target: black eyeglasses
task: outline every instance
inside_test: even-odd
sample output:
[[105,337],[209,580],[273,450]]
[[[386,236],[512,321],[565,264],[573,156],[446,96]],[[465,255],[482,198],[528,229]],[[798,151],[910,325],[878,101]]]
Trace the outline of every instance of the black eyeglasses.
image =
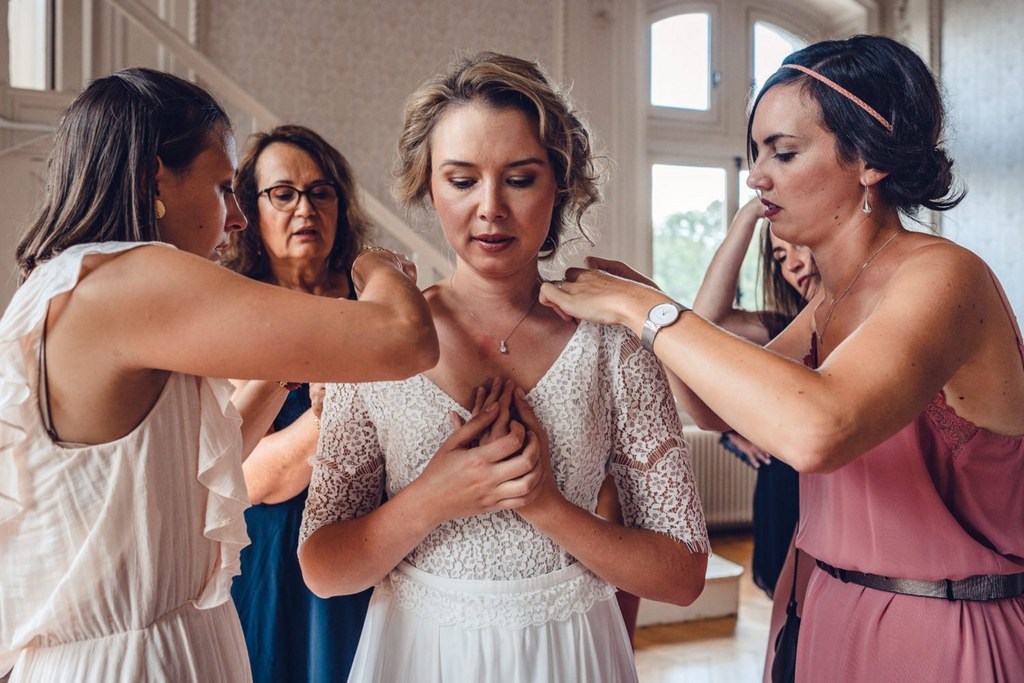
[[280,211],[290,211],[296,208],[302,196],[305,195],[316,208],[326,208],[336,203],[339,197],[336,186],[332,183],[320,183],[303,190],[284,184],[276,185],[262,190],[257,194],[261,195],[266,194],[273,207]]

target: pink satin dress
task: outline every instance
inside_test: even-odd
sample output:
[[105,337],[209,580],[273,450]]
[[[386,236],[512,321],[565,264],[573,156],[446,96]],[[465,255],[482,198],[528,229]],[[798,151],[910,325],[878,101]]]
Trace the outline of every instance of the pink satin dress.
[[[919,416],[882,444],[832,474],[801,474],[801,516],[796,543],[801,550],[836,567],[886,576],[926,580],[961,579],[980,574],[1016,574],[1024,571],[1024,436],[1004,436],[987,431],[958,416],[939,393]],[[804,600],[797,661],[797,681],[833,681],[1024,682],[1024,597],[981,602],[947,600],[890,593],[840,581],[815,566]],[[813,338],[809,365],[817,366],[817,339]],[[1024,364],[1024,345],[1017,331],[1017,342]]]

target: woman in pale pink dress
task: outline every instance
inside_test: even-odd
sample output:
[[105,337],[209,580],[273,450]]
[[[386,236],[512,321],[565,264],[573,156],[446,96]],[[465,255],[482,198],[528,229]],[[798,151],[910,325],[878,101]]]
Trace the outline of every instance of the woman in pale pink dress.
[[[751,186],[760,192],[775,235],[810,247],[821,272],[821,290],[766,350],[728,335],[691,312],[682,312],[660,291],[629,280],[630,271],[621,265],[605,265],[627,279],[594,270],[569,272],[561,288],[545,284],[542,299],[574,317],[625,324],[643,337],[692,392],[686,407],[702,426],[721,430],[730,425],[801,472],[801,517],[796,543],[812,567],[803,604],[795,677],[800,681],[1024,681],[1024,366],[1024,350],[1013,314],[993,273],[978,256],[936,235],[905,230],[900,219],[922,208],[940,211],[954,207],[963,196],[953,183],[952,163],[942,148],[943,106],[934,79],[918,56],[892,39],[860,35],[845,41],[820,42],[789,56],[755,100],[750,123]],[[776,593],[785,602],[790,590]]]
[[286,395],[285,381],[402,378],[436,362],[436,338],[425,302],[394,255],[376,252],[356,259],[352,272],[363,301],[330,300],[249,280],[215,264],[230,234],[246,227],[232,190],[236,151],[227,115],[205,90],[172,75],[145,69],[127,69],[94,81],[72,104],[59,126],[47,170],[46,194],[40,215],[16,249],[24,280],[0,322],[0,677],[11,671],[10,683],[66,681],[97,683],[151,681],[243,683],[251,678],[243,637],[229,591],[247,537],[243,516],[248,501],[241,468],[243,442],[227,376],[262,380],[255,389],[267,393],[265,421],[256,415],[242,428],[263,434]]

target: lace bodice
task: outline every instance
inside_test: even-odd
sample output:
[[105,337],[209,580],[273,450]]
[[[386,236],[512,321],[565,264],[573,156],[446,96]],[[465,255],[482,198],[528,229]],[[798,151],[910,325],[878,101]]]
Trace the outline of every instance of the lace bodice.
[[[551,367],[526,396],[548,433],[556,481],[568,501],[593,512],[603,479],[609,471],[617,484],[626,525],[662,532],[685,543],[694,552],[710,551],[688,451],[664,372],[654,356],[645,351],[626,328],[582,323]],[[328,385],[321,435],[300,536],[300,544],[322,525],[367,514],[380,503],[382,490],[392,497],[417,477],[452,430],[447,414],[454,409],[466,420],[470,414],[423,375],[403,381]],[[511,511],[503,511],[448,521],[433,530],[406,558],[411,565],[431,574],[453,578],[488,580],[511,580],[535,577],[567,567],[576,561],[551,540]]]

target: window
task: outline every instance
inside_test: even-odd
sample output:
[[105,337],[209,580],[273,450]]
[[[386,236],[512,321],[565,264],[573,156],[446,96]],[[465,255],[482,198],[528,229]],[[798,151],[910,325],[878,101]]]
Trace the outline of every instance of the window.
[[710,19],[708,13],[692,13],[673,16],[653,23],[651,27],[651,92],[650,103],[655,106],[706,111],[710,106],[710,90],[712,82],[710,65],[709,40]]
[[764,83],[778,68],[782,63],[783,59],[791,53],[807,45],[807,42],[778,27],[763,21],[758,21],[754,23],[753,58],[754,79],[753,90],[756,95]]
[[[652,276],[670,295],[686,305],[691,305],[707,268],[739,206],[755,196],[746,185],[746,106],[751,96],[781,64],[784,57],[807,43],[792,32],[753,13],[718,12],[707,3],[678,3],[665,7],[665,2],[650,2],[658,7],[648,15],[650,95],[648,110],[648,165],[650,169],[652,245]],[[761,236],[760,229],[755,233],[741,268],[737,294],[738,305],[751,310],[758,308],[762,295],[757,291]],[[720,55],[721,67],[715,65],[715,54]],[[716,52],[716,43],[728,47]]]
[[726,186],[726,175],[724,169],[712,167],[654,164],[652,168],[652,213],[654,229],[654,257],[653,278],[672,298],[691,306],[705,270],[722,237]]
[[17,88],[44,90],[52,86],[52,77],[50,73],[52,42],[50,19],[50,0],[9,0],[8,8],[9,68],[10,86]]

